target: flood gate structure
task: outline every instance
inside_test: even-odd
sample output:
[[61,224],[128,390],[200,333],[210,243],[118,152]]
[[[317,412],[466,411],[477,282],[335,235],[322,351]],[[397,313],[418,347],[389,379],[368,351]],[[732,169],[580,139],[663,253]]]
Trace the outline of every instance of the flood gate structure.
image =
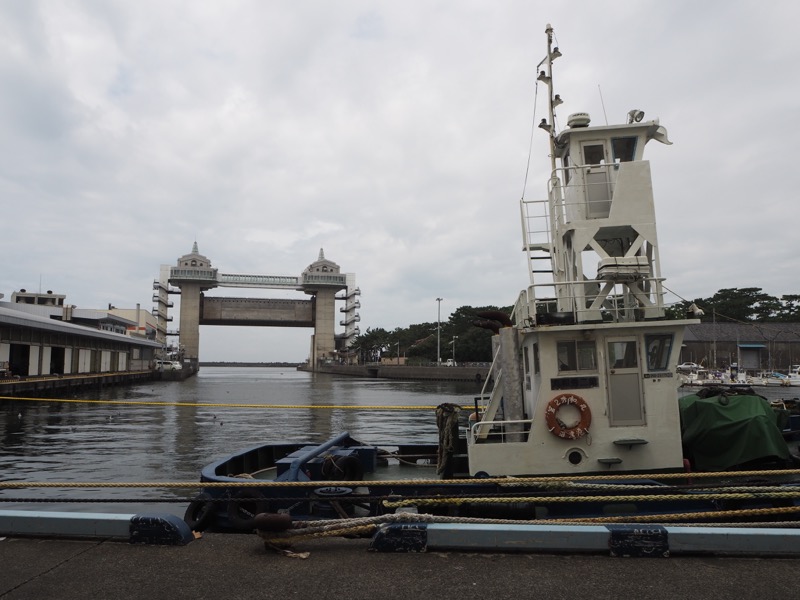
[[[355,274],[341,273],[339,265],[325,258],[324,251],[320,250],[318,258],[305,269],[299,277],[285,276],[219,273],[208,258],[199,253],[196,241],[190,253],[180,257],[176,266],[162,265],[159,277],[154,283],[153,312],[157,319],[157,339],[164,345],[169,334],[166,326],[172,319],[168,311],[173,305],[169,294],[180,294],[180,316],[179,343],[183,353],[183,360],[196,368],[199,361],[199,325],[294,327],[307,327],[315,329],[310,342],[309,367],[315,371],[318,365],[334,362],[339,349],[345,349],[360,332],[358,325],[360,318],[358,312],[360,291],[355,284]],[[218,287],[296,290],[311,295],[310,299],[279,299],[205,296],[205,292]],[[345,314],[340,323],[345,328],[343,333],[335,334],[335,304],[338,299],[346,304],[339,310]]]

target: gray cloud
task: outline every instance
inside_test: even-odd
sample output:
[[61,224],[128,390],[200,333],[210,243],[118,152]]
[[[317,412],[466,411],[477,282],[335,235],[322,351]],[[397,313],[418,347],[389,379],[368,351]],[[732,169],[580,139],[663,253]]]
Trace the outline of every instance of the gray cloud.
[[[296,275],[316,258],[320,247],[347,272],[355,272],[363,293],[361,327],[392,327],[436,319],[436,297],[444,297],[443,316],[463,304],[510,304],[527,281],[518,220],[518,198],[544,198],[548,164],[545,137],[534,130],[530,171],[524,188],[532,120],[543,116],[542,93],[534,115],[535,67],[544,54],[544,27],[552,21],[563,57],[556,64],[556,88],[565,100],[559,124],[572,112],[589,111],[595,122],[618,121],[634,106],[663,121],[675,145],[648,147],[653,171],[663,271],[669,288],[688,298],[709,295],[722,287],[757,286],[774,295],[798,292],[791,274],[797,254],[791,135],[797,116],[798,81],[793,75],[800,53],[792,28],[800,10],[792,3],[617,2],[613,6],[579,2],[557,7],[522,1],[438,3],[306,2],[293,4],[254,2],[59,2],[44,0],[0,5],[0,151],[0,191],[4,213],[0,251],[11,259],[0,272],[0,292],[42,286],[65,294],[78,306],[149,305],[152,282],[161,263],[172,263],[195,242],[222,271]],[[309,330],[251,332],[204,328],[200,354],[209,359],[302,360],[307,354]]]

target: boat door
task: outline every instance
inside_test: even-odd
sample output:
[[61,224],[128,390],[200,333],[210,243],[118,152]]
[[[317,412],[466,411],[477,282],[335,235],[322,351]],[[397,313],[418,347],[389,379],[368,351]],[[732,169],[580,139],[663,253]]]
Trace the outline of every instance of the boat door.
[[586,186],[587,218],[607,218],[609,214],[612,195],[611,184],[608,170],[611,163],[605,144],[602,140],[581,142],[581,148],[584,167],[584,181]]
[[609,426],[620,426],[645,425],[644,409],[641,385],[641,371],[639,361],[638,341],[636,337],[607,338],[609,417]]

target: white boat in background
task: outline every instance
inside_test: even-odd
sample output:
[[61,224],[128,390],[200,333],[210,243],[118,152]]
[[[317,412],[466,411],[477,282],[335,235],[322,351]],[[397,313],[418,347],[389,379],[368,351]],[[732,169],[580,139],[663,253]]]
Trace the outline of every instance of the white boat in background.
[[791,365],[788,375],[790,385],[795,386],[800,386],[800,365]]
[[757,385],[771,387],[787,387],[792,385],[791,379],[787,375],[777,372],[762,372],[752,377],[751,380],[752,385]]

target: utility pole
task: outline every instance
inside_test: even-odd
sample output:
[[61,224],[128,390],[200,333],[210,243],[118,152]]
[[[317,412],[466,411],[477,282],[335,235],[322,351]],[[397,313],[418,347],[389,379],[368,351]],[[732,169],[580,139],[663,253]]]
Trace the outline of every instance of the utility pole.
[[436,300],[438,304],[437,319],[437,367],[441,365],[440,343],[441,323],[441,302],[443,299],[437,296]]

